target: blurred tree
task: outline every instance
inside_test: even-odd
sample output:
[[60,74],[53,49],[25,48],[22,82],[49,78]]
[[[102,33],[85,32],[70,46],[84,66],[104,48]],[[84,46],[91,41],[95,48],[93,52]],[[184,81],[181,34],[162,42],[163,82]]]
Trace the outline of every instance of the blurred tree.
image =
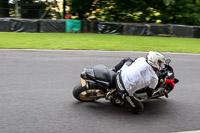
[[19,5],[21,8],[21,17],[24,18],[40,18],[45,11],[45,9],[47,5],[43,2],[39,2],[35,0],[21,0],[19,1]]
[[35,0],[20,0],[21,3],[34,3]]
[[71,8],[70,12],[73,14],[77,14],[78,18],[81,20],[85,19],[86,18],[85,14],[88,12],[90,12],[90,7],[91,9],[92,3],[95,1],[93,0],[68,0],[68,4]]
[[[66,0],[69,7],[70,5],[70,13],[77,16],[81,20],[87,19],[96,20],[101,20],[121,22],[128,22],[149,23],[162,23],[166,24],[168,23],[177,24],[200,25],[200,0],[143,0],[123,0],[125,1],[119,0]],[[9,17],[9,0],[0,0],[0,17]],[[18,0],[20,5],[33,4],[37,4],[44,5],[44,0]],[[40,8],[34,9],[32,13],[33,13],[37,10],[41,10],[41,12],[45,12],[44,11],[45,6],[41,6]],[[27,8],[20,10],[25,12],[30,11],[29,7]],[[50,5],[45,5],[50,7],[51,9]],[[40,15],[42,13],[37,13]],[[31,16],[31,14],[28,15]]]
[[9,0],[0,0],[0,17],[9,17]]
[[[154,5],[151,6],[156,9],[160,12],[160,15],[158,17],[158,19],[160,19],[162,23],[166,23],[181,24],[196,25],[200,25],[200,11],[199,0],[169,0],[167,1],[171,1],[170,2],[166,2],[160,3],[161,5],[159,6],[154,4]],[[157,3],[156,1],[155,3]]]
[[200,0],[150,0],[152,1],[146,0],[124,0],[126,1],[118,0],[70,0],[69,6],[71,7],[71,10],[73,14],[77,13],[79,17],[79,19],[91,19],[111,21],[126,22],[152,23],[166,23],[185,24],[200,25]]
[[[59,11],[60,10],[57,4],[57,0],[54,0],[50,2],[49,0],[17,0],[18,1],[18,7],[21,7],[18,10],[21,18],[31,18],[52,19],[60,19],[61,17],[61,15]],[[12,13],[11,17],[12,16],[18,17],[15,15],[17,14],[15,8],[15,2],[16,0],[13,0],[13,4],[12,2],[11,7],[15,12],[14,15]]]

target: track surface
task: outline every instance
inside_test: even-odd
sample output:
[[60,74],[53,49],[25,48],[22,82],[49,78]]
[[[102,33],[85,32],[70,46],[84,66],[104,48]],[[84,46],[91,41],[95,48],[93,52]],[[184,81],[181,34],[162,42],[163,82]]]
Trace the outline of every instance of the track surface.
[[93,103],[82,103],[73,98],[72,94],[72,90],[75,85],[80,82],[79,73],[86,67],[90,67],[99,64],[105,64],[109,69],[125,57],[129,57],[133,58],[146,55],[146,52],[116,52],[94,51],[77,51],[25,50],[0,50],[0,132],[3,133],[86,133],[133,133],[137,132],[142,133],[164,133],[185,131],[198,130],[200,129],[200,83],[200,54],[178,54],[164,53],[166,57],[173,59],[171,64],[174,68],[175,76],[180,79],[180,83],[176,86],[174,91],[169,95],[169,99],[163,98],[155,100],[144,101],[145,111],[138,115],[133,115],[125,109],[114,106],[107,101],[103,100]]

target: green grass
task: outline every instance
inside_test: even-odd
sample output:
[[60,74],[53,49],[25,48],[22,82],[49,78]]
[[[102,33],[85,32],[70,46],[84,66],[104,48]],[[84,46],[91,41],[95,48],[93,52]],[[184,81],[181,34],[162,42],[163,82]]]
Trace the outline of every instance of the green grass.
[[141,36],[110,35],[103,34],[69,33],[16,33],[4,32],[0,32],[0,48],[3,49],[73,49],[102,50],[125,51],[147,51],[152,50],[164,52],[168,52],[189,53],[200,53],[200,39],[194,38],[186,38],[164,37]]

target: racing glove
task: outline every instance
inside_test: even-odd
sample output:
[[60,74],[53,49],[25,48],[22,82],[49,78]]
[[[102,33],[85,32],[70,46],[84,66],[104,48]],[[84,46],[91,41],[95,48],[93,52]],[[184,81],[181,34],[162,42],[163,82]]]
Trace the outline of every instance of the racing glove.
[[146,92],[149,98],[150,97],[151,97],[153,93],[153,91],[154,89],[148,87],[146,88]]

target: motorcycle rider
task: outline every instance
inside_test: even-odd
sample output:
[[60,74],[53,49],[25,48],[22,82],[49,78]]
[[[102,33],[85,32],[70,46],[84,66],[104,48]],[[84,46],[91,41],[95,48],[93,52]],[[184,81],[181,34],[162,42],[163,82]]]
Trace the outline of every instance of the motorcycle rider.
[[158,83],[158,77],[156,73],[160,71],[164,65],[165,58],[163,54],[159,52],[153,51],[149,51],[146,57],[147,58],[141,57],[134,59],[136,60],[129,59],[131,58],[124,59],[118,64],[115,66],[114,71],[118,72],[117,76],[116,77],[116,88],[117,90],[119,95],[126,101],[130,104],[135,114],[136,113],[143,111],[143,105],[141,101],[135,96],[135,92],[138,91],[142,92],[146,92],[149,97],[153,95],[153,91],[156,87]]

